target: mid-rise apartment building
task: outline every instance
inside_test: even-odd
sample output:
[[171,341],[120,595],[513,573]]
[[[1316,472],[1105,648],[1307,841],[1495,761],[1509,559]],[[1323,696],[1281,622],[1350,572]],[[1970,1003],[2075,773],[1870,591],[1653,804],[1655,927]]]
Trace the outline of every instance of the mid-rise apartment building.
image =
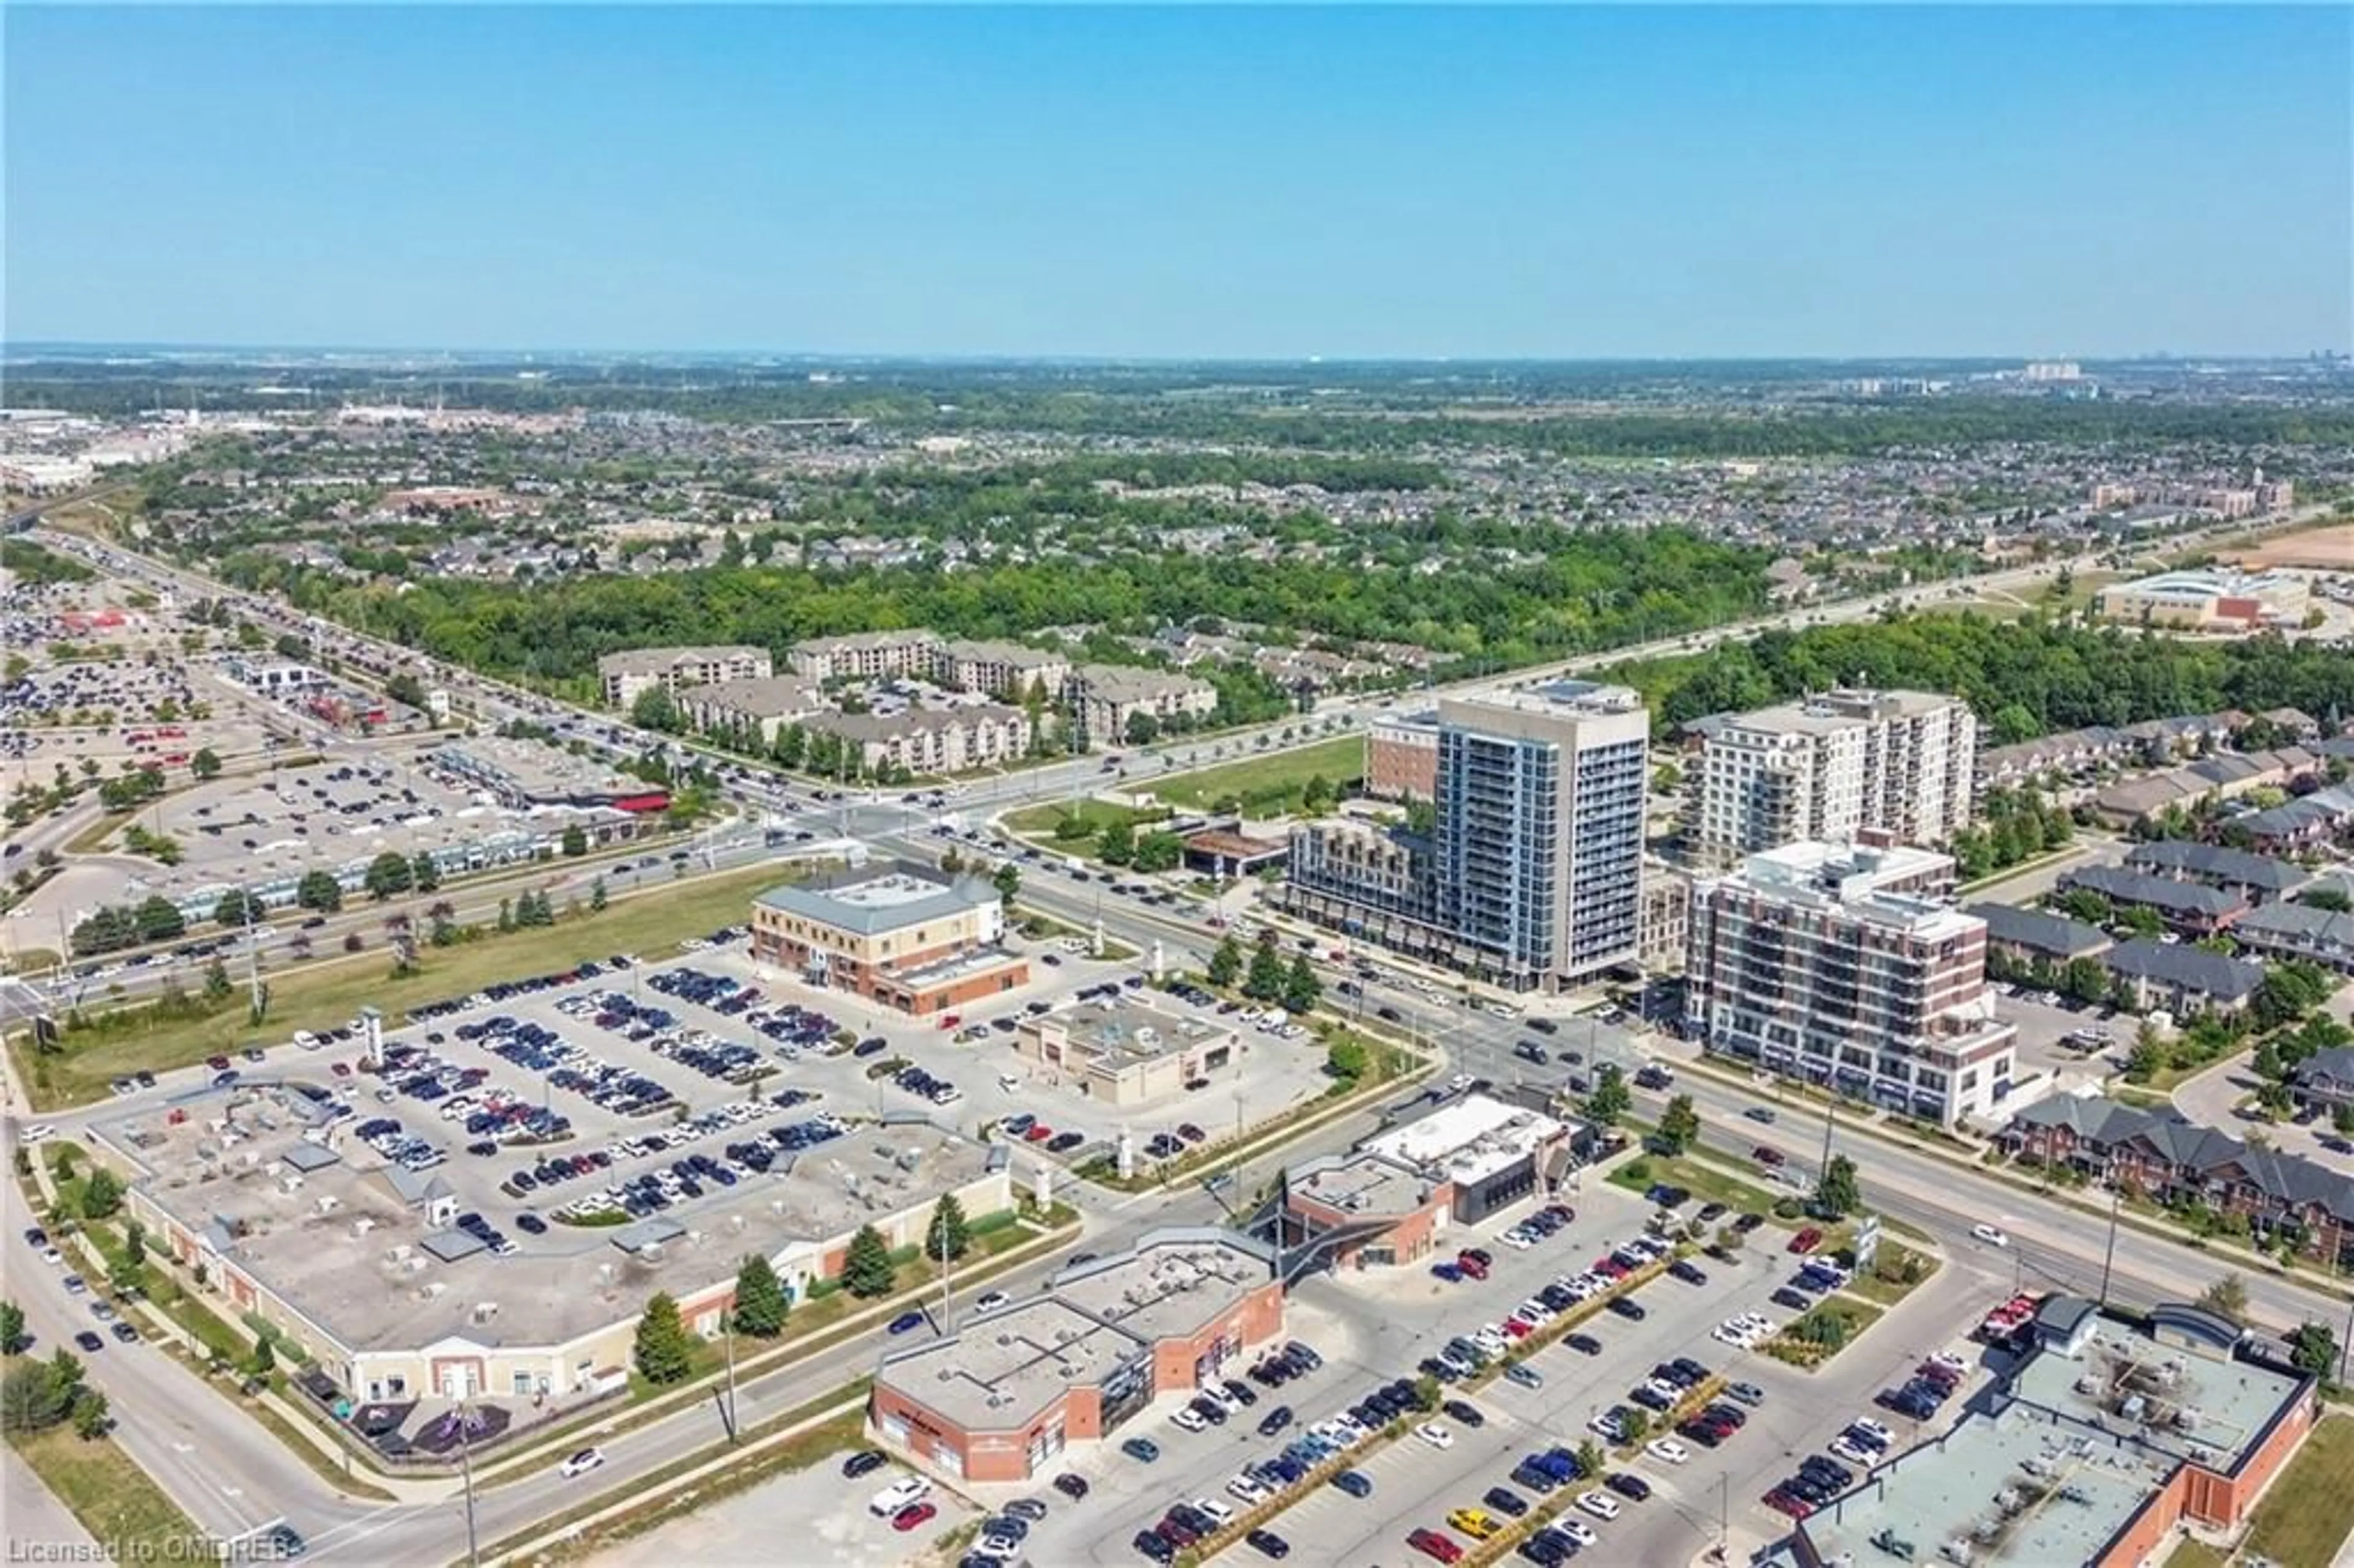
[[1947,854],[1878,842],[1842,845],[1809,842],[1752,855],[1735,874],[1696,883],[1691,903],[1686,1002],[1686,1033],[1705,1049],[1951,1127],[1967,1118],[1990,1118],[2009,1093],[2015,1059],[2016,1026],[1998,1019],[1984,972],[1988,934],[1985,921],[1951,907],[1941,895],[1951,888],[1955,863]]
[[1707,730],[1688,786],[1686,840],[1695,864],[1707,869],[1727,869],[1750,854],[1801,842],[1850,842],[1865,829],[1883,830],[1902,842],[1943,843],[1968,822],[1977,739],[1976,716],[1961,699],[1929,693],[1844,688],[1716,721]]
[[981,704],[956,708],[910,711],[889,715],[827,713],[809,717],[802,725],[809,733],[833,736],[854,750],[861,767],[873,775],[900,768],[910,774],[938,776],[1011,763],[1028,755],[1033,730],[1025,710],[996,704]]
[[603,700],[609,707],[627,709],[644,693],[659,685],[674,695],[686,688],[726,682],[765,679],[773,675],[773,661],[767,649],[746,645],[654,648],[626,651],[601,656],[598,665]]
[[1435,713],[1426,711],[1409,714],[1383,713],[1373,721],[1368,731],[1365,790],[1372,799],[1391,800],[1412,800],[1429,801],[1435,798],[1439,728]]

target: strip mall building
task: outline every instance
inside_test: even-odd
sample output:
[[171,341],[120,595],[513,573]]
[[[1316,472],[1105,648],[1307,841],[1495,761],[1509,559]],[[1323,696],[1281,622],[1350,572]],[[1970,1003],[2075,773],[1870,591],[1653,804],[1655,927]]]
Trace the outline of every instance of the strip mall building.
[[1283,1328],[1284,1295],[1271,1246],[1230,1232],[1204,1227],[1150,1232],[1131,1252],[1064,1269],[1037,1296],[968,1319],[946,1337],[890,1351],[883,1358],[870,1398],[870,1424],[882,1441],[919,1465],[953,1480],[1017,1483],[1053,1471],[1067,1446],[1106,1440],[1159,1398],[1235,1374],[1253,1347],[1278,1338]]

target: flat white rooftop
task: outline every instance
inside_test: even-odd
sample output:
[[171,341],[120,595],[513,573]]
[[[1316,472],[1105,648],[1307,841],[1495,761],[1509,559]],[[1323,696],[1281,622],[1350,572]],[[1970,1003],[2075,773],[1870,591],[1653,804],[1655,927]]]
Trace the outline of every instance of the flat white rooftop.
[[1479,1181],[1530,1155],[1544,1143],[1567,1134],[1566,1125],[1552,1118],[1481,1095],[1471,1095],[1419,1120],[1371,1139],[1363,1150],[1418,1171],[1430,1179],[1464,1182]]

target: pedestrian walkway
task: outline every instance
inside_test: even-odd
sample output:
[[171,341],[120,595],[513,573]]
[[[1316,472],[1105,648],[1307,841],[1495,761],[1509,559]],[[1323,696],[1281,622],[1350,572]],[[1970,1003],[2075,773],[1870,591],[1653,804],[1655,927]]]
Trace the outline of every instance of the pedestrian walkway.
[[11,1561],[102,1562],[95,1541],[24,1460],[13,1449],[0,1448],[0,1517],[4,1517]]

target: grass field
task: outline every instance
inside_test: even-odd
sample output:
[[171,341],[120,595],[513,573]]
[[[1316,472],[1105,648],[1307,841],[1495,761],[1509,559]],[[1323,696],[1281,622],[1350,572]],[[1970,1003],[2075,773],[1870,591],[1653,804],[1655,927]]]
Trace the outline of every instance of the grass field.
[[1778,1196],[1786,1196],[1727,1172],[1713,1164],[1691,1158],[1643,1154],[1616,1168],[1607,1178],[1609,1183],[1640,1194],[1656,1181],[1690,1189],[1698,1202],[1721,1202],[1733,1210],[1762,1213],[1769,1215]]
[[2256,1510],[2243,1555],[2268,1557],[2285,1568],[2327,1568],[2354,1529],[2354,1510],[2347,1503],[2354,1495],[2354,1416],[2335,1415],[2322,1421]]
[[110,1561],[165,1563],[186,1560],[201,1533],[147,1473],[111,1440],[85,1441],[65,1427],[35,1436],[12,1436],[10,1443],[94,1539],[110,1548]]
[[1320,774],[1338,787],[1361,779],[1365,770],[1365,740],[1360,736],[1342,736],[1300,747],[1263,755],[1155,780],[1147,787],[1161,800],[1184,809],[1209,810],[1218,801],[1234,796],[1242,800],[1246,814],[1256,815],[1296,806],[1306,783]]
[[568,968],[582,959],[622,952],[668,958],[681,939],[744,920],[751,895],[787,878],[786,868],[771,864],[698,878],[618,898],[602,913],[561,919],[552,927],[497,935],[448,948],[419,947],[418,972],[395,980],[381,950],[332,960],[272,979],[270,1017],[260,1028],[249,1026],[243,988],[217,1009],[165,1019],[135,1012],[99,1017],[85,1028],[68,1031],[62,1053],[34,1059],[27,1046],[12,1042],[23,1083],[32,1085],[37,1109],[52,1109],[103,1098],[111,1077],[141,1070],[164,1072],[251,1044],[281,1044],[297,1029],[339,1024],[370,1003],[396,1021],[408,1007],[479,989],[487,982]]
[[1894,1305],[1934,1277],[1939,1266],[1939,1259],[1883,1239],[1878,1247],[1872,1269],[1853,1278],[1845,1290],[1884,1308]]

